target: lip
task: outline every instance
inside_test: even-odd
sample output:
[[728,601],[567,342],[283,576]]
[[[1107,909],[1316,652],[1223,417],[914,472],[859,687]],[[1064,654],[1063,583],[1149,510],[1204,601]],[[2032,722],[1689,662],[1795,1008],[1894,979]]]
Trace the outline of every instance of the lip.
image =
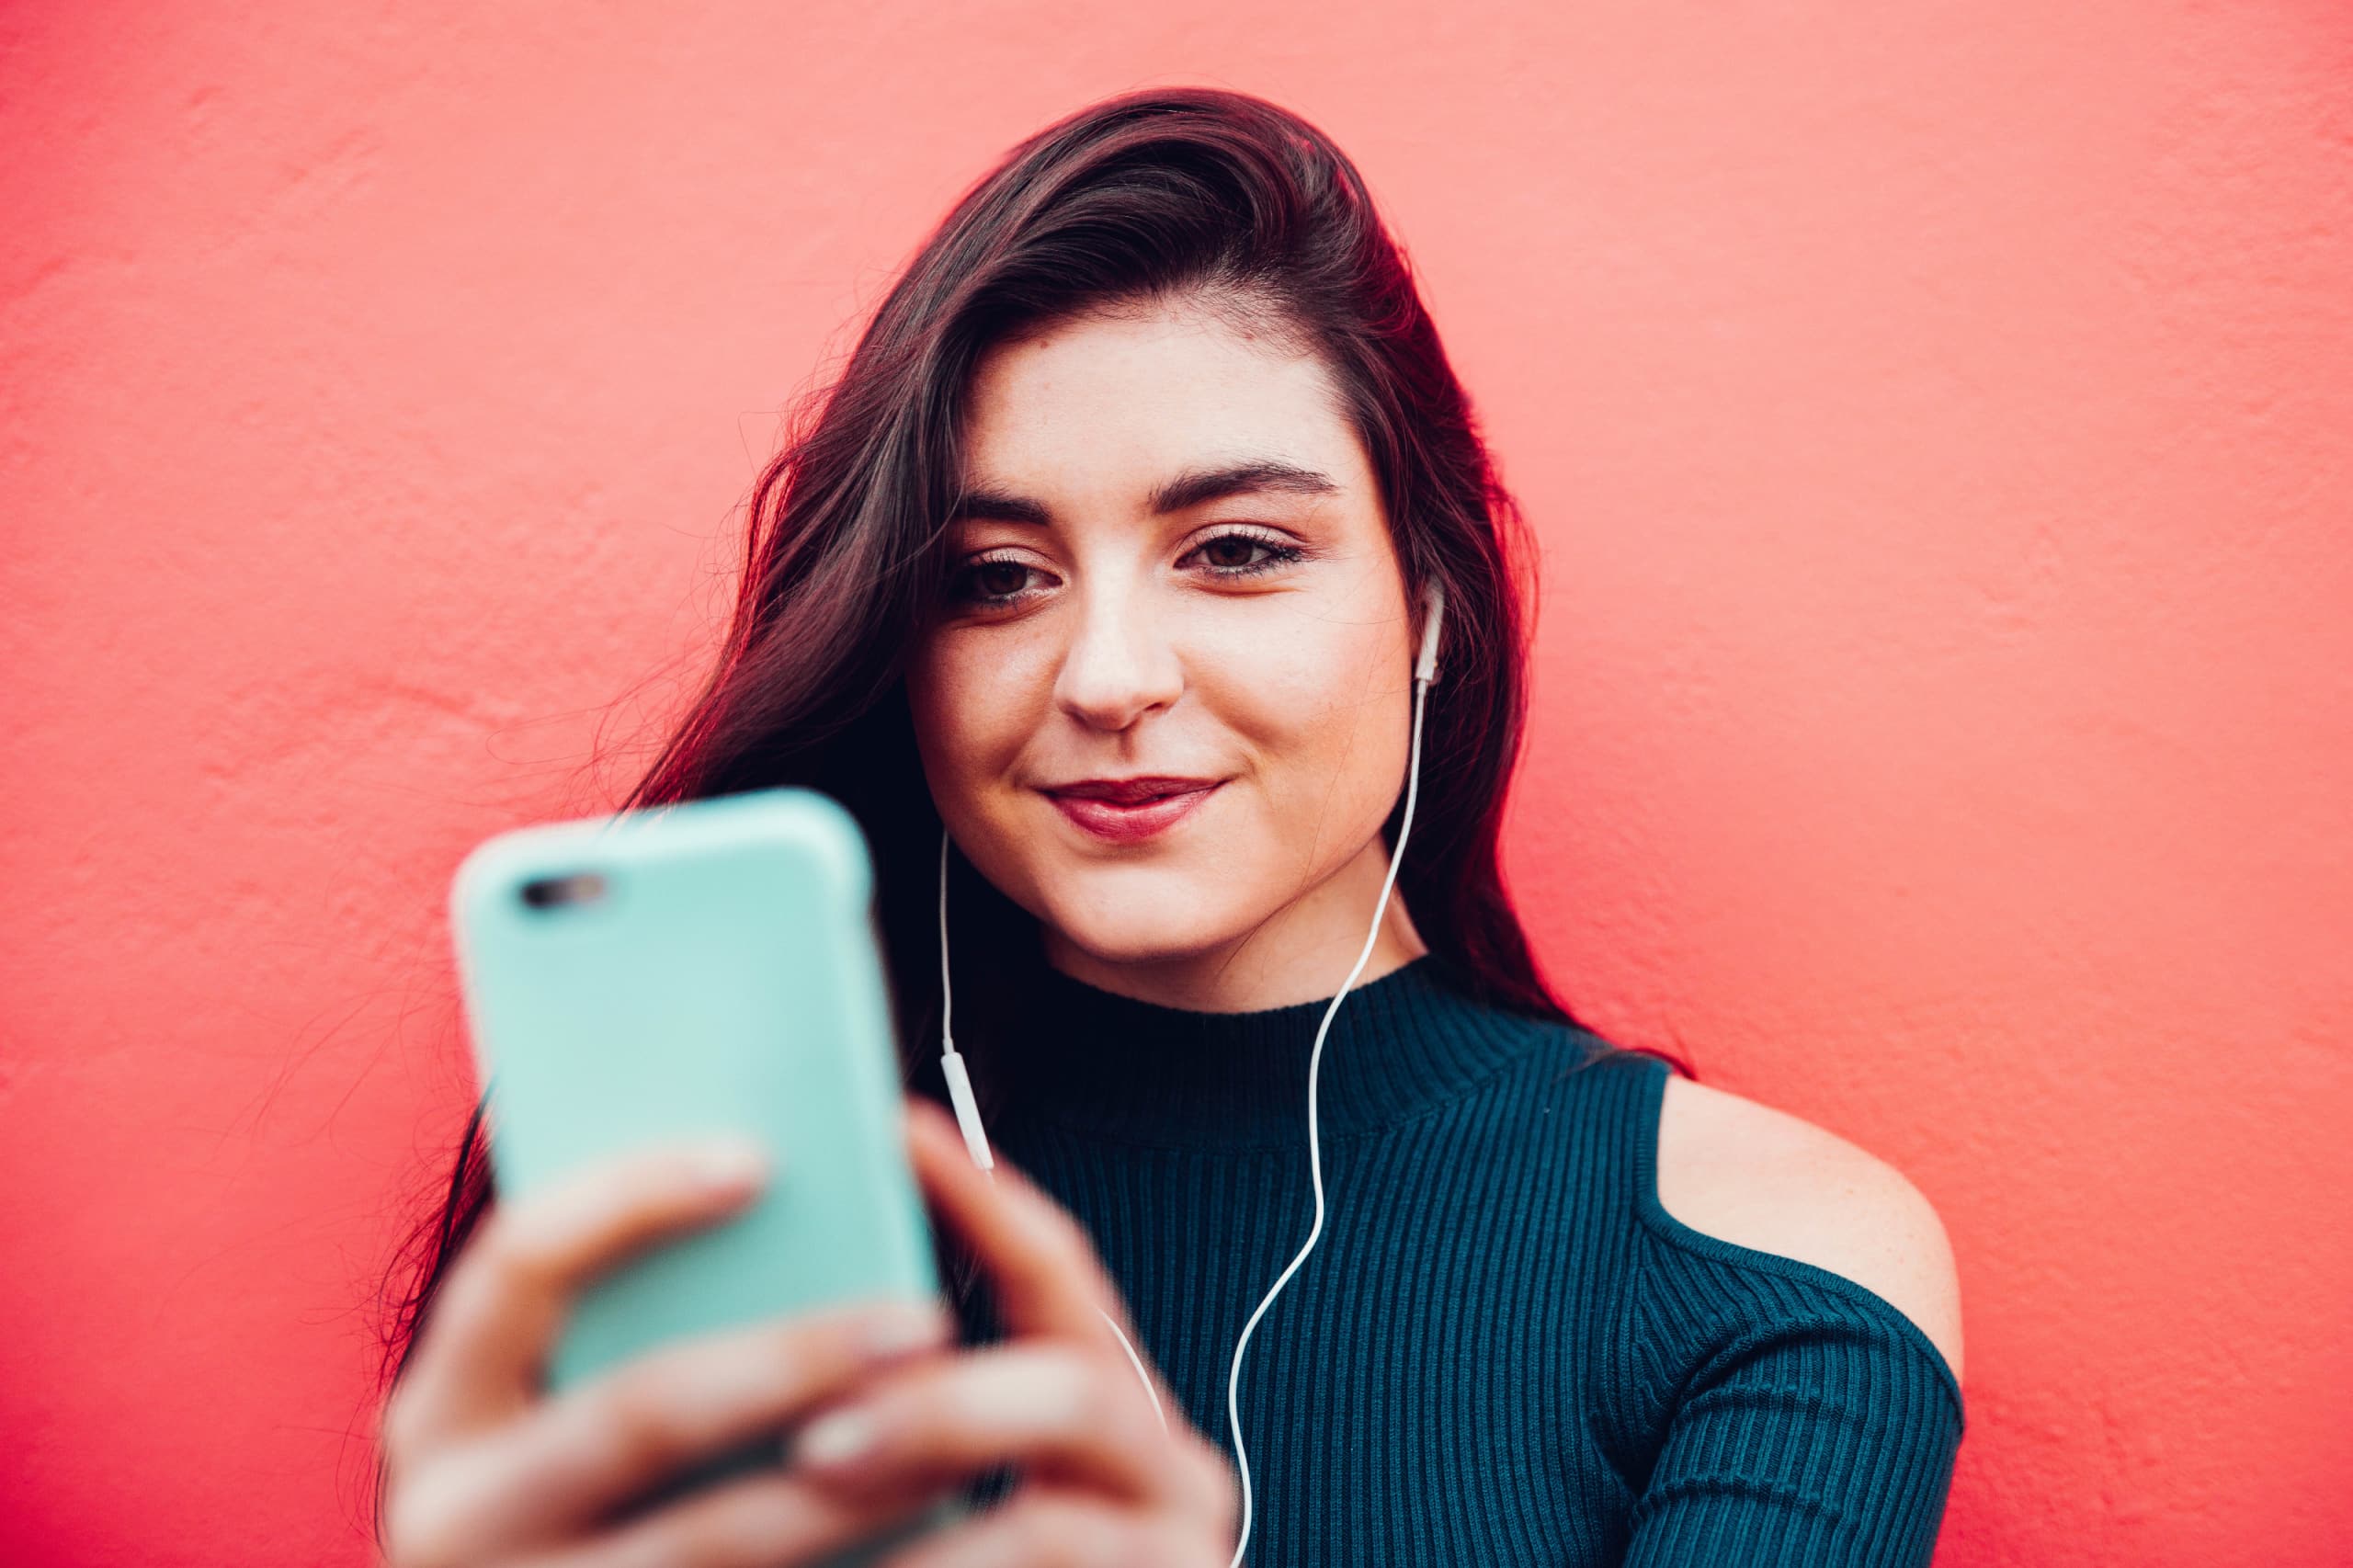
[[[1117,781],[1092,780],[1070,787],[1071,790],[1043,790],[1068,820],[1091,835],[1111,842],[1133,843],[1164,832],[1191,813],[1222,785],[1222,780],[1154,778]],[[1142,798],[1156,789],[1169,791]]]

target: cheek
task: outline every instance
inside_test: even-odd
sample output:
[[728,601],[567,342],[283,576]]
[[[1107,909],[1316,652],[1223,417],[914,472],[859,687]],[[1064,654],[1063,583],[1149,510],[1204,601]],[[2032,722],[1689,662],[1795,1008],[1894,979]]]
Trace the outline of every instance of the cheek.
[[960,749],[951,727],[957,707],[937,660],[927,654],[912,662],[906,673],[905,683],[910,719],[915,744],[926,773],[937,782],[949,757]]
[[1030,727],[1023,722],[1023,707],[1001,664],[959,656],[953,645],[924,651],[908,667],[907,688],[911,721],[922,765],[936,798],[953,821],[969,813],[969,797],[1008,769]]
[[909,665],[905,687],[916,749],[930,796],[963,858],[1016,904],[1044,918],[1029,846],[1035,838],[1034,824],[1024,823],[1014,786],[1021,748],[1037,729],[1001,661],[981,661],[926,651]]
[[1268,648],[1224,684],[1217,707],[1228,728],[1242,736],[1257,760],[1267,808],[1279,818],[1279,831],[1304,845],[1319,838],[1313,824],[1385,812],[1385,799],[1401,786],[1411,707],[1398,697],[1394,648],[1363,628],[1335,625],[1327,634],[1280,649]]
[[953,687],[911,673],[908,682],[910,715],[920,766],[930,795],[944,824],[961,837],[970,837],[972,830],[971,744],[958,724],[958,715],[965,710],[955,699]]

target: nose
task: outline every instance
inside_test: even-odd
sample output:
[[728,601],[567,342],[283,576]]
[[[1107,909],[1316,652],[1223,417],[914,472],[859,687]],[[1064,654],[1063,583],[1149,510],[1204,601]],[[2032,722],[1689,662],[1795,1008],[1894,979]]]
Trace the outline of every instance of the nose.
[[1053,692],[1058,707],[1085,724],[1108,731],[1122,731],[1149,712],[1174,705],[1184,688],[1182,662],[1162,629],[1147,591],[1126,582],[1100,577],[1077,596],[1072,639],[1063,655]]

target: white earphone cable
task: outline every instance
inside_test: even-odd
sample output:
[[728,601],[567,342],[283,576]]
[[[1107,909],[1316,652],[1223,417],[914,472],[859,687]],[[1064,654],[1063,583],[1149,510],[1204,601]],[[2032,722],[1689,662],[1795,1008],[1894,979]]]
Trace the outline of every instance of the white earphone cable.
[[[939,922],[942,976],[942,1005],[943,1067],[970,1153],[993,1185],[995,1179],[993,1158],[981,1127],[978,1111],[962,1059],[954,1050],[949,1030],[950,995],[947,931],[947,882],[950,837],[943,824],[939,887]],[[1146,1392],[1164,1433],[1168,1430],[1168,1422],[1160,1395],[1133,1345],[1116,1319],[1098,1306],[1097,1311],[1126,1354]]]
[[1312,1048],[1308,1079],[1308,1131],[1315,1206],[1313,1221],[1305,1243],[1267,1292],[1238,1336],[1229,1374],[1228,1393],[1229,1431],[1239,1470],[1242,1506],[1239,1538],[1228,1568],[1241,1568],[1252,1525],[1252,1489],[1238,1407],[1239,1379],[1245,1348],[1258,1323],[1314,1247],[1324,1223],[1325,1206],[1320,1158],[1316,1094],[1325,1034],[1334,1016],[1368,961],[1375,946],[1411,826],[1416,797],[1423,708],[1429,682],[1427,676],[1417,674],[1406,796],[1397,838],[1371,928],[1354,968],[1326,1010]]

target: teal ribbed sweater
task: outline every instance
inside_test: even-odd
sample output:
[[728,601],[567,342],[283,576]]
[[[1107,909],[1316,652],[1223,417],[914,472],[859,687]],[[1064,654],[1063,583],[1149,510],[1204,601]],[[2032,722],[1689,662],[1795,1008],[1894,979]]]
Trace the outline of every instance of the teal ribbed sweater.
[[[1826,1269],[1720,1241],[1682,1224],[1658,1204],[1653,1165],[1665,1062],[1610,1053],[1597,1036],[1478,1004],[1443,957],[1430,953],[1357,989],[1335,1017],[1323,1058],[1319,1105],[1328,1215],[1318,1246],[1253,1334],[1239,1401],[1256,1496],[1249,1562],[1270,1568],[1328,1564],[1636,1565],[1847,1564],[1893,1568],[1929,1562],[1963,1426],[1962,1397],[1945,1360],[1917,1326],[1881,1297]],[[1141,1336],[1201,1432],[1227,1444],[1226,1374],[1236,1333],[1307,1234],[1314,1212],[1305,1139],[1306,1067],[1324,1001],[1237,1015],[1189,1012],[1125,998],[1045,968],[1028,992],[1029,1037],[988,1059],[995,1148],[1069,1207],[1090,1231],[1131,1307]],[[972,1335],[993,1337],[986,1301],[963,1308]]]

